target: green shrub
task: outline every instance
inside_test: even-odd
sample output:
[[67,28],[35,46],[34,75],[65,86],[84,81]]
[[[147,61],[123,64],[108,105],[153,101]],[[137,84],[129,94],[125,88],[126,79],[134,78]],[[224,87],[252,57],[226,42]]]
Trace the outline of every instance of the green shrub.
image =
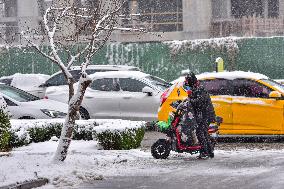
[[[29,134],[31,139],[31,142],[36,142],[34,143],[48,141],[53,136],[60,137],[63,124],[57,123],[55,124],[48,124],[47,126],[37,127],[33,127],[28,129]],[[72,139],[77,140],[91,140],[93,139],[92,135],[93,131],[93,127],[98,125],[95,123],[91,125],[79,125],[75,124],[73,131]]]
[[30,137],[28,131],[25,130],[21,128],[16,129],[18,130],[12,130],[10,131],[11,137],[9,142],[9,146],[12,148],[13,147],[18,147],[22,146],[27,145],[31,142]]
[[88,126],[79,125],[75,125],[73,132],[73,134],[72,138],[75,140],[93,140],[93,131],[95,126],[99,126],[98,125],[97,123],[94,123],[94,125]]
[[54,124],[49,124],[45,126],[39,127],[33,127],[28,129],[28,133],[29,133],[31,140],[31,142],[36,142],[34,143],[48,141],[53,136],[55,136],[59,138],[61,133],[62,125],[63,124],[56,123]]
[[117,131],[113,132],[109,130],[107,130],[103,132],[98,133],[94,132],[94,136],[98,141],[101,146],[102,144],[103,149],[108,150],[127,150],[139,147],[144,136],[145,132],[145,127],[140,127],[142,128],[132,129],[127,129],[123,131]]
[[11,126],[9,116],[5,111],[3,107],[1,107],[0,110],[0,151],[8,151],[10,148],[9,142],[11,137],[11,133],[10,132]]
[[[103,131],[99,133],[95,133],[95,128],[99,125],[96,122],[85,125],[81,125],[75,124],[72,139],[75,140],[94,140],[94,136],[103,147],[105,149],[122,150],[126,150],[135,148],[139,147],[142,140],[144,136],[145,130],[145,126],[141,127],[132,129],[126,129],[122,131],[115,131],[111,132],[110,130]],[[27,129],[21,128],[21,127],[11,132],[10,145],[12,147],[18,147],[29,144],[31,142],[42,142],[50,140],[52,136],[60,137],[62,127],[62,123],[49,123],[39,126],[35,125]]]

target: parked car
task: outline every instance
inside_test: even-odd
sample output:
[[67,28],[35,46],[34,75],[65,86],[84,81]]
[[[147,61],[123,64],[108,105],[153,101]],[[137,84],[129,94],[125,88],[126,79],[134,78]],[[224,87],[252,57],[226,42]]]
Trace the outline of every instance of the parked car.
[[[161,79],[139,71],[111,71],[109,72],[100,72],[90,75],[93,81],[86,91],[80,110],[81,117],[86,119],[93,118],[114,118],[134,120],[152,121],[157,120],[157,112],[159,105],[160,94],[168,87],[170,86],[168,83]],[[46,94],[49,99],[57,100],[63,102],[68,102],[68,86],[65,85],[61,86],[47,87]]]
[[16,74],[9,76],[5,76],[0,78],[0,82],[5,84],[10,85],[23,90],[36,96],[40,98],[43,98],[44,96],[44,91],[39,86],[48,79],[49,79],[50,76],[49,75],[41,74],[26,74],[16,73]]
[[68,109],[67,104],[47,99],[41,99],[35,96],[17,88],[3,84],[0,83],[0,94],[6,102],[9,113],[13,119],[41,119],[58,118],[62,118],[66,116],[67,112]]
[[[283,117],[284,113],[284,86],[270,79],[266,76],[261,74],[249,72],[236,71],[234,72],[204,73],[197,76],[201,83],[210,94],[217,115],[223,118],[223,122],[220,128],[220,135],[284,135],[284,121]],[[167,119],[169,111],[171,110],[170,103],[176,100],[186,98],[186,93],[183,87],[184,78],[182,76],[179,81],[178,81],[163,93],[161,97],[161,103],[157,119],[165,121]]]
[[[139,68],[133,66],[121,65],[89,65],[86,71],[88,74],[92,74],[97,72],[114,71],[127,71],[125,70],[134,71],[139,71]],[[43,94],[45,94],[48,87],[57,86],[63,86],[63,88],[66,88],[67,82],[62,72],[60,71],[51,76],[50,78],[39,86],[40,87]],[[73,66],[70,68],[70,72],[73,77],[74,77],[75,81],[78,81],[80,77],[81,67],[79,66]]]
[[[89,65],[86,71],[88,74],[92,74],[97,72],[114,71],[127,71],[125,70],[134,71],[139,71],[139,68],[131,66],[123,65]],[[40,86],[42,87],[59,86],[63,85],[67,85],[67,82],[62,72],[60,71],[51,76],[50,79],[49,79]],[[70,72],[76,81],[78,81],[80,77],[81,67],[79,66],[74,66],[70,68]]]

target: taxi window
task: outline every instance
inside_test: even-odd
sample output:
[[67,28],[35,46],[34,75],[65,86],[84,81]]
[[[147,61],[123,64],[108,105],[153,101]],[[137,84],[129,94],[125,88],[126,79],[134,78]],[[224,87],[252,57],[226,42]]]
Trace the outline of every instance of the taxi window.
[[270,93],[272,90],[265,86],[257,82],[252,80],[242,79],[235,79],[233,82],[234,92],[234,96],[238,96],[253,97],[268,98]]
[[201,80],[200,82],[203,87],[207,90],[210,95],[232,95],[232,89],[231,91],[230,81],[223,79],[214,79],[212,80]]

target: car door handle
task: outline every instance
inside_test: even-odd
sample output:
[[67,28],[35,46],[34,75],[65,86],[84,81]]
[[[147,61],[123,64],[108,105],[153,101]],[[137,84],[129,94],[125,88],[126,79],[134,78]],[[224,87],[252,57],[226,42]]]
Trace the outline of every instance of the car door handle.
[[240,102],[238,102],[234,104],[243,105],[247,105],[247,103],[243,102],[244,103]]
[[85,96],[85,97],[91,99],[89,98],[94,98],[91,96]]

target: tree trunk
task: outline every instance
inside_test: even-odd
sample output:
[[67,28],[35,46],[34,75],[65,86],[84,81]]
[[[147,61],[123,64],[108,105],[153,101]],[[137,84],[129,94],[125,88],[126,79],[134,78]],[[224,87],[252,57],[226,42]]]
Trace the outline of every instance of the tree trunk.
[[[85,80],[87,81],[80,82],[79,86],[77,86],[81,88],[78,91],[79,94],[77,99],[74,99],[74,102],[72,102],[72,98],[74,98],[74,94],[73,96],[69,101],[68,113],[63,126],[58,146],[54,157],[54,161],[57,162],[63,161],[66,159],[69,146],[70,146],[73,130],[75,124],[75,120],[78,119],[78,112],[79,108],[81,105],[86,89],[89,85],[91,82],[91,80]],[[73,85],[69,85],[69,91],[75,91],[71,89],[73,89]]]
[[61,132],[61,136],[59,142],[54,158],[54,161],[58,162],[59,161],[64,161],[66,158],[69,146],[70,146],[73,130],[75,123],[77,112],[77,111],[74,112],[75,109],[71,107],[69,107],[69,110],[72,109],[69,114],[66,118]]

